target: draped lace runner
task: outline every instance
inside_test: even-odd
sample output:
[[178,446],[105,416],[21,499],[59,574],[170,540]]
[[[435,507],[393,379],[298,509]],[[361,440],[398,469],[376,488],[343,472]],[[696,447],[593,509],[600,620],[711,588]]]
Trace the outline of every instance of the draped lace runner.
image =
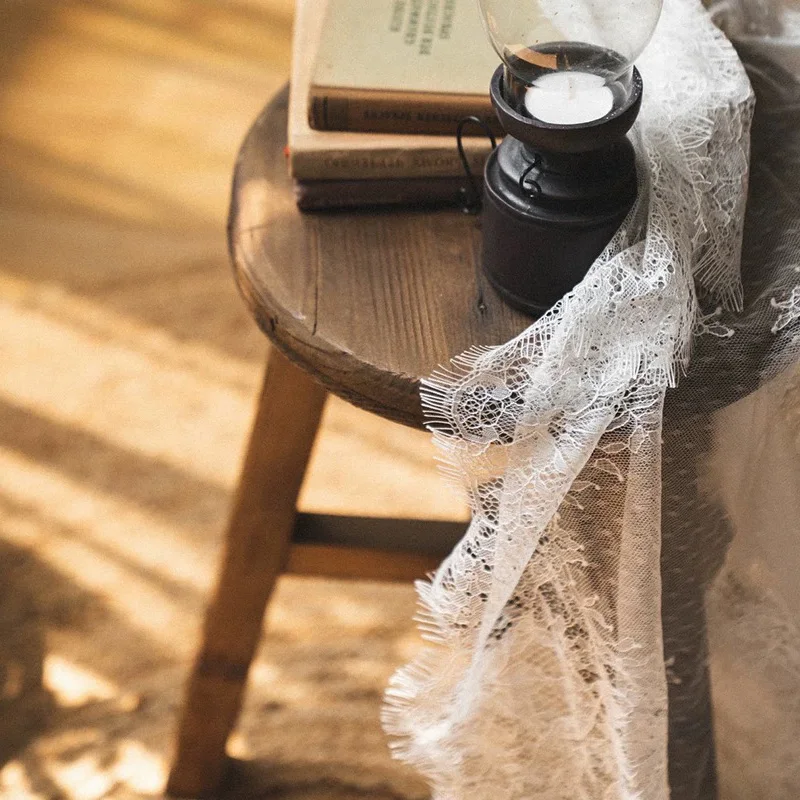
[[[771,690],[747,683],[748,697],[716,703],[719,761],[730,763],[727,798],[800,798],[800,761],[787,744],[768,755],[753,719],[759,719],[800,741],[800,666],[791,603],[781,592],[791,581],[774,548],[798,531],[799,508],[775,509],[797,494],[800,383],[796,376],[800,295],[800,185],[776,175],[800,160],[800,93],[793,77],[754,52],[751,76],[767,103],[762,149],[753,155],[753,188],[743,248],[753,93],[740,57],[703,7],[693,0],[667,0],[656,35],[638,65],[645,81],[645,98],[635,131],[640,195],[626,222],[579,286],[521,335],[503,346],[469,351],[424,383],[422,403],[451,480],[466,491],[473,515],[469,531],[429,582],[419,584],[420,625],[428,644],[416,661],[397,672],[388,690],[383,722],[397,754],[429,777],[436,800],[711,800],[717,796],[709,669],[709,641],[715,684],[737,693],[743,658],[752,670],[771,670]],[[729,3],[720,12],[731,26],[753,32],[754,22]],[[739,529],[745,554],[728,546]]]

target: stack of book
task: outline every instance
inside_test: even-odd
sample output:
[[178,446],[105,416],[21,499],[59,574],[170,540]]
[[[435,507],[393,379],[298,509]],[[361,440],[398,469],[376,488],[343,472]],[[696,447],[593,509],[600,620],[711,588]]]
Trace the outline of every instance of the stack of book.
[[[499,133],[488,95],[489,80],[498,60],[485,37],[475,0],[298,0],[296,7],[288,128],[289,171],[293,179],[298,206],[303,210],[390,204],[457,204],[466,181],[454,134],[460,119],[477,115]],[[480,176],[491,146],[488,136],[472,125],[463,147],[474,176]]]

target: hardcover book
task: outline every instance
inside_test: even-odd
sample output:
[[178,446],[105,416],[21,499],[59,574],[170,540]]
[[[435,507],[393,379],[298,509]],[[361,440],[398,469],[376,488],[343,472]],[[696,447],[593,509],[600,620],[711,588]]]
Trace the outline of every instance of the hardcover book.
[[475,115],[486,121],[497,131],[499,126],[488,96],[489,81],[499,61],[484,33],[476,0],[329,0],[310,87],[309,104],[310,125],[316,129],[445,134],[454,134],[459,120],[466,116]]
[[[459,177],[352,180],[336,180],[294,181],[294,193],[298,208],[304,211],[398,205],[415,207],[436,206],[455,206],[462,207],[475,201],[466,177]],[[482,180],[477,180],[476,189],[482,185]]]
[[[322,0],[299,0],[296,4],[288,127],[289,168],[291,176],[299,180],[344,180],[459,177],[464,174],[456,146],[455,136],[319,131],[310,127],[307,114],[310,82],[315,56],[322,37],[327,3]],[[465,151],[474,175],[481,175],[485,161],[492,147],[486,136],[469,136],[464,139]]]

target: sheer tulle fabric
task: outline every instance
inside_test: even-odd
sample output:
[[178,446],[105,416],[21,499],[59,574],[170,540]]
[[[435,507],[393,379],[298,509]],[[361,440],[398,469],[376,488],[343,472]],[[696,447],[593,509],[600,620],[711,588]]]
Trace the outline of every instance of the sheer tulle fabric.
[[[474,515],[468,532],[429,583],[420,584],[420,624],[430,644],[415,662],[397,672],[387,692],[384,723],[397,754],[430,778],[436,800],[623,800],[710,800],[717,796],[717,773],[727,799],[800,797],[800,653],[795,625],[800,597],[795,581],[800,433],[800,180],[800,88],[786,67],[795,51],[785,42],[781,67],[763,33],[776,34],[781,8],[753,13],[730,4],[715,10],[716,22],[734,34],[748,33],[740,48],[760,101],[754,129],[750,201],[745,217],[753,93],[741,59],[704,8],[692,0],[667,0],[654,40],[638,64],[647,86],[636,134],[641,194],[627,221],[580,285],[519,337],[503,346],[466,352],[425,384],[422,403],[453,482],[465,489]],[[713,729],[709,670],[714,683]]]

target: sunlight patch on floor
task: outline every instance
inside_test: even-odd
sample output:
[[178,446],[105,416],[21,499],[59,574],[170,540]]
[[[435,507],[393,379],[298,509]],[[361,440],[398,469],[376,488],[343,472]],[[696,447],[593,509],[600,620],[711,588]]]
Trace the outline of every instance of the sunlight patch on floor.
[[123,711],[130,712],[134,711],[138,705],[139,699],[137,695],[123,691],[120,687],[85,665],[81,665],[57,653],[50,653],[45,656],[43,668],[43,685],[51,694],[56,703],[63,708],[73,708],[82,706],[92,702],[113,700],[116,707]]
[[27,774],[24,766],[20,761],[12,760],[0,768],[0,793],[11,800],[51,800],[43,794],[35,791]]
[[239,450],[252,410],[250,398],[237,391],[139,351],[135,341],[125,344],[106,340],[34,310],[21,309],[4,303],[0,308],[0,396],[65,425],[73,425],[131,451],[162,460],[189,473],[223,485],[232,485],[238,468]]
[[182,531],[163,523],[135,506],[81,484],[56,471],[0,448],[0,469],[3,473],[3,489],[5,497],[26,510],[27,515],[41,520],[42,536],[36,546],[46,546],[47,540],[81,543],[96,553],[98,558],[115,563],[135,580],[137,574],[152,577],[153,585],[164,584],[166,594],[180,596],[180,590],[198,592],[207,590],[207,547],[188,530]]
[[[162,329],[134,321],[95,302],[46,285],[42,287],[5,277],[0,286],[9,290],[0,302],[0,397],[63,425],[82,430],[129,452],[154,459],[221,488],[231,487],[237,477],[243,444],[249,428],[260,371],[252,363],[223,354],[208,345],[177,340]],[[333,398],[329,403],[299,507],[309,510],[452,519],[465,518],[464,504],[436,473],[432,443],[426,434],[390,424]]]
[[[117,524],[113,516],[94,517],[92,511],[98,498],[92,498],[46,470],[13,454],[0,450],[0,471],[3,475],[4,493],[13,492],[19,510],[6,510],[2,515],[4,538],[15,545],[36,550],[39,555],[78,586],[105,596],[110,607],[120,613],[134,627],[144,631],[152,638],[171,650],[181,644],[186,648],[187,627],[193,631],[197,623],[186,611],[199,611],[199,596],[186,607],[186,600],[181,601],[175,590],[175,581],[160,586],[158,565],[153,563],[153,554],[146,554],[143,565],[136,556],[127,557],[116,548],[110,536],[114,531],[129,538],[132,545],[140,535],[153,532]],[[72,528],[58,519],[59,510],[73,520],[82,516],[84,524]],[[186,565],[178,561],[173,565],[188,577]],[[168,538],[161,551],[172,546]],[[161,569],[166,569],[170,562],[161,563]]]
[[36,791],[23,761],[11,760],[0,771],[0,794],[8,800],[52,800],[55,790],[63,800],[99,800],[112,794],[116,797],[125,796],[124,792],[135,793],[137,797],[159,797],[166,778],[166,765],[164,757],[156,754],[135,740],[122,740],[116,747],[113,759],[108,763],[92,752],[72,758],[69,751],[92,746],[92,731],[82,731],[63,735],[48,743],[49,758],[46,772],[50,790],[47,794]]

